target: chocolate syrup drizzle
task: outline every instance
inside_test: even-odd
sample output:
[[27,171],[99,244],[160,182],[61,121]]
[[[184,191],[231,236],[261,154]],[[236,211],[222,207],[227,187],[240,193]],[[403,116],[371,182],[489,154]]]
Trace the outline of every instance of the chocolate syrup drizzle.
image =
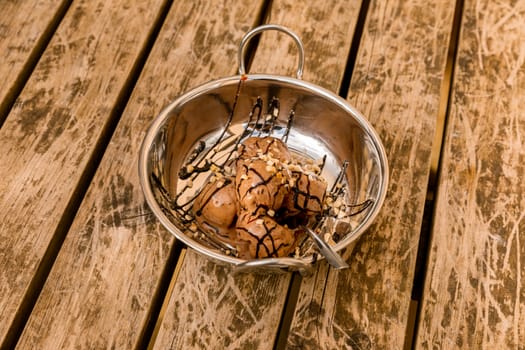
[[[221,134],[208,149],[204,140],[200,140],[179,171],[178,175],[179,179],[189,181],[173,197],[165,188],[158,177],[152,171],[151,176],[162,196],[169,205],[169,210],[165,208],[165,212],[179,221],[193,233],[193,237],[203,241],[226,254],[237,254],[235,248],[221,240],[192,226],[198,213],[192,213],[193,202],[203,189],[204,185],[187,198],[181,203],[183,196],[188,195],[194,181],[200,174],[215,171],[223,175],[225,179],[225,185],[231,182],[231,173],[227,172],[228,167],[232,167],[240,144],[245,139],[252,136],[271,136],[276,128],[283,129],[277,122],[280,110],[280,103],[278,98],[274,97],[268,103],[267,112],[263,114],[264,100],[258,96],[252,107],[242,133],[232,140],[225,139],[232,122],[246,76],[242,76],[239,80],[230,113]],[[343,199],[346,193],[345,176],[349,161],[344,161],[338,174],[331,188],[325,195],[335,201],[339,198]],[[276,256],[278,250],[283,247],[276,246],[272,234],[276,227],[269,227],[264,223],[266,233],[263,237],[259,238],[249,233],[258,240],[257,251],[262,245],[268,256]],[[373,204],[373,199],[368,199],[360,203],[354,204],[343,203],[344,216],[336,219],[345,219],[360,214]],[[310,200],[316,201],[322,206],[321,199],[306,192],[294,188],[293,199],[296,207],[300,207],[298,202],[300,197],[304,201],[303,205]],[[286,144],[293,124],[295,115],[295,110],[290,110],[281,140]],[[318,217],[313,225],[314,229],[323,227],[330,214],[326,210],[323,217]],[[326,155],[324,155],[316,175],[321,175],[326,164]],[[215,159],[219,153],[231,148],[222,162]],[[336,231],[331,238],[337,242],[342,238]],[[263,242],[269,237],[272,247],[267,247]],[[264,213],[269,208],[263,208]],[[259,174],[262,180],[261,185],[265,182]],[[213,194],[208,198],[209,202]],[[208,179],[214,175],[210,174]],[[257,207],[256,212],[261,208]],[[318,255],[314,252],[314,257]],[[307,240],[303,240],[302,244]]]

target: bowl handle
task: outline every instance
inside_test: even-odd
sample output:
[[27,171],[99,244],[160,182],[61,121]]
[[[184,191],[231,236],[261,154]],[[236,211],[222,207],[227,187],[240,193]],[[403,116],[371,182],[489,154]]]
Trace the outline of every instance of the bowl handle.
[[312,264],[305,261],[293,258],[285,258],[269,258],[250,260],[244,262],[236,265],[234,268],[234,273],[244,272],[265,271],[267,272],[272,271],[299,271],[301,275],[309,275],[312,270]]
[[244,50],[247,43],[251,38],[258,34],[268,30],[276,30],[288,34],[294,40],[297,45],[299,53],[298,62],[298,66],[296,76],[298,79],[302,79],[303,70],[304,64],[304,47],[299,37],[293,32],[289,29],[283,26],[274,24],[267,24],[256,27],[245,34],[241,41],[239,48],[238,56],[239,64],[239,74],[242,75],[246,74],[245,64],[244,59]]

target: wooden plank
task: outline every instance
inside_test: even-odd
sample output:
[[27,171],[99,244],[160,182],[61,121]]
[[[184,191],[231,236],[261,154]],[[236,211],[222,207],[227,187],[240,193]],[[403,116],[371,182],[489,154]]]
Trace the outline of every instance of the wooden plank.
[[525,345],[525,245],[522,240],[525,229],[525,152],[523,136],[525,132],[524,106],[525,72],[525,1],[469,1],[465,1],[458,53],[440,177],[428,268],[417,342],[419,348],[435,347],[461,349],[522,349]]
[[[154,117],[175,97],[189,88],[214,78],[235,73],[238,38],[252,26],[262,2],[202,1],[186,0],[173,3],[139,80],[75,219],[19,342],[20,348],[111,348],[124,349],[141,348],[147,343],[149,319],[156,317],[152,308],[159,298],[158,289],[165,270],[170,271],[170,258],[174,238],[163,229],[147,208],[139,183],[137,168],[139,149],[146,130]],[[195,271],[191,278],[196,280],[207,279],[206,272]]]
[[[187,253],[176,281],[155,344],[155,349],[175,348],[180,349],[194,348],[219,349],[229,348],[250,349],[272,349],[274,345],[290,282],[290,274],[249,275],[245,274],[232,275],[232,269],[211,263],[194,253]],[[270,16],[270,22],[287,26],[303,38],[307,55],[304,79],[315,83],[322,84],[336,91],[343,75],[360,4],[355,2],[349,6],[347,2],[334,0],[311,3],[306,7],[302,1],[291,0],[273,1]],[[285,34],[264,33],[256,53],[251,72],[295,75],[297,56],[293,42]]]
[[292,349],[338,349],[345,348],[368,349],[400,349],[404,346],[417,250],[430,167],[430,155],[440,101],[441,82],[444,75],[449,37],[453,21],[454,1],[441,1],[433,4],[419,0],[405,1],[392,0],[370,2],[352,79],[348,100],[369,119],[378,132],[387,151],[390,169],[390,183],[383,209],[370,229],[358,240],[353,252],[345,255],[350,265],[348,270],[335,271],[323,263],[314,275],[303,280],[288,340],[288,347]]
[[199,256],[190,249],[186,254],[169,300],[158,335],[154,341],[154,349],[222,349],[226,348],[243,349],[271,349],[277,330],[290,278],[289,274],[234,274],[231,268],[219,265]]
[[19,1],[0,1],[0,49],[2,60],[0,67],[0,126],[3,121],[18,92],[22,87],[30,70],[34,65],[55,27],[57,22],[61,19],[69,1],[61,0],[48,0],[42,1],[23,0]]
[[2,217],[0,226],[0,345],[12,340],[14,332],[7,333],[11,326],[18,328],[23,319],[31,300],[40,288],[39,283],[45,276],[45,267],[53,258],[53,252],[60,243],[75,202],[79,200],[77,191],[92,167],[93,152],[100,152],[100,141],[107,134],[113,110],[118,107],[120,96],[127,87],[130,76],[145,44],[149,33],[163,4],[162,0],[153,0],[134,7],[124,6],[128,1],[101,1],[79,2],[72,4],[44,53],[0,131],[0,210]]

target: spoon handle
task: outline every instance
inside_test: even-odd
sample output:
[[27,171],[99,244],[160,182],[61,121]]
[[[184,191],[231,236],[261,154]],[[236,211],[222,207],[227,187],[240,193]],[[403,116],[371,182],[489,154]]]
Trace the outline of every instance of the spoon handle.
[[318,236],[314,231],[307,227],[303,227],[309,235],[314,241],[318,247],[321,253],[326,259],[328,263],[336,269],[342,269],[350,267],[342,258],[338,253],[334,251],[332,247]]

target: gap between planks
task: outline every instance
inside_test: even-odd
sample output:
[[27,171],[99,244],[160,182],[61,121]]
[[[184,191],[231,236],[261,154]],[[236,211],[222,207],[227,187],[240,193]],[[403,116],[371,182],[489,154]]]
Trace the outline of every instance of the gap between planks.
[[423,291],[430,246],[431,229],[434,217],[435,205],[435,200],[439,175],[440,171],[444,137],[448,118],[450,110],[450,104],[454,80],[453,79],[459,43],[459,36],[464,4],[464,0],[457,0],[454,12],[454,16],[445,69],[445,73],[440,90],[440,100],[435,132],[430,157],[431,158],[429,179],[427,187],[427,194],[424,209],[420,237],[417,254],[411,302],[409,308],[409,320],[405,339],[404,350],[412,349],[414,342],[417,337],[419,317],[421,310],[421,300]]
[[182,242],[175,240],[174,244],[171,248],[165,267],[160,279],[158,287],[153,298],[152,306],[149,313],[148,321],[139,338],[137,349],[153,349],[154,342],[158,334],[165,312],[170,300],[174,286],[184,261],[185,255],[187,250]]
[[52,37],[68,10],[73,0],[65,0],[60,5],[54,16],[50,21],[48,25],[44,30],[42,34],[35,44],[21,70],[12,87],[5,97],[3,101],[0,101],[0,129],[5,121],[16,100],[20,94],[29,78],[34,70],[41,56],[46,49]]
[[182,248],[179,255],[174,271],[171,275],[171,279],[163,301],[157,317],[156,319],[155,326],[152,332],[147,348],[148,350],[152,350],[154,348],[155,342],[159,332],[161,326],[163,322],[164,316],[169,304],[173,290],[179,274],[184,262],[186,252],[188,248]]
[[[14,348],[18,341],[38,299],[49,274],[59,253],[66,236],[101,161],[105,150],[110,141],[125,107],[140,75],[151,50],[172,4],[174,0],[166,0],[161,7],[150,32],[147,37],[145,44],[132,67],[131,72],[117,98],[100,138],[96,144],[90,158],[68,203],[54,235],[30,284],[12,323],[9,328],[4,343],[0,344],[0,348]],[[43,53],[54,32],[69,8],[69,3],[62,12],[60,18],[56,20],[56,24],[46,36],[46,41],[38,51],[39,56]],[[37,63],[39,58],[34,58],[33,66],[26,73],[25,80],[21,82],[19,94]],[[0,128],[3,123],[1,109],[0,111]]]
[[352,40],[344,73],[340,88],[338,92],[339,96],[345,99],[347,98],[353,73],[355,68],[355,64],[364,29],[369,7],[371,0],[363,0],[360,8],[353,37]]

